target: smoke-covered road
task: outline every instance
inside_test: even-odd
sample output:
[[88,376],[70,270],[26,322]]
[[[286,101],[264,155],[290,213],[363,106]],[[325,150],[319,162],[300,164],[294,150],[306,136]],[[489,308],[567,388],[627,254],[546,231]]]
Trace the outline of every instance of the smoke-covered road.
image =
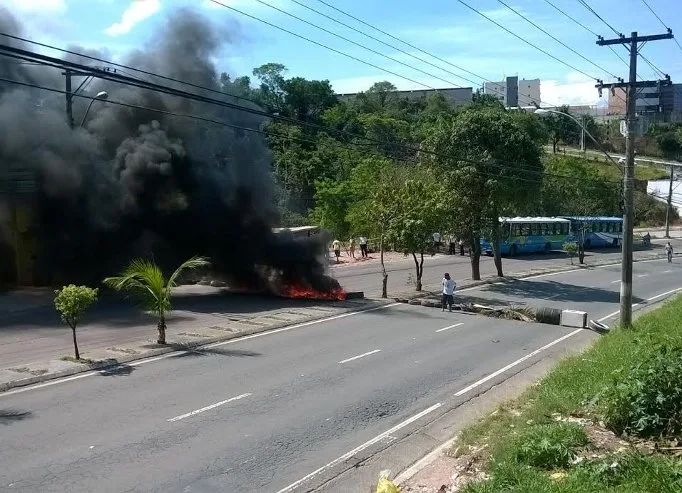
[[[414,428],[430,422],[467,400],[471,391],[479,392],[555,351],[583,342],[594,334],[559,327],[509,322],[402,305],[331,320],[297,329],[214,346],[206,351],[177,355],[122,369],[114,374],[95,375],[0,395],[2,434],[0,488],[19,492],[121,492],[125,491],[202,492],[277,492],[295,484],[293,491],[305,491],[336,477],[327,490],[365,493],[384,464],[380,461],[358,469],[351,467],[362,458],[404,443]],[[607,316],[617,309],[619,267],[613,266],[476,289],[476,296],[585,308],[596,318]],[[659,260],[635,265],[635,295],[641,306],[666,298],[679,287],[682,264]],[[416,443],[391,462],[405,466],[432,444]],[[559,341],[530,358],[530,353],[555,341]],[[511,364],[508,371],[496,372]]]

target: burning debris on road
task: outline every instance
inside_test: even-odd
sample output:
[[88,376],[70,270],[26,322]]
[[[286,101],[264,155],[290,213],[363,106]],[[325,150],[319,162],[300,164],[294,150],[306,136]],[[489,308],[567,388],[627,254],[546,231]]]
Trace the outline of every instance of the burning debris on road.
[[[328,297],[339,299],[344,295],[337,282],[325,275],[324,255],[327,239],[323,235],[307,238],[294,238],[272,233],[278,220],[271,166],[272,158],[262,136],[256,133],[95,100],[84,128],[70,128],[66,118],[63,96],[0,82],[0,284],[60,284],[68,282],[98,283],[102,278],[116,272],[133,257],[153,258],[161,267],[172,268],[193,255],[210,256],[215,277],[256,290],[267,290],[271,284],[264,272],[276,272],[281,293],[293,297]],[[221,84],[212,60],[233,48],[223,26],[219,31],[192,10],[179,10],[169,16],[164,27],[145,48],[128,55],[126,64],[216,90],[230,90],[230,83]],[[198,115],[237,126],[257,129],[264,123],[261,117],[240,111],[95,78],[86,88],[90,95],[106,90],[109,99],[168,112]],[[65,85],[62,69],[18,63],[10,57],[0,56],[0,77],[62,89]],[[0,7],[0,31],[21,36],[23,30],[7,11]],[[89,101],[74,99],[74,119],[79,122]],[[22,189],[12,177],[18,172],[30,177],[33,185]],[[0,36],[0,42],[29,50],[35,47]],[[107,58],[106,54],[70,47],[74,51]],[[252,104],[226,95],[223,99],[243,105]],[[92,65],[90,60],[68,55],[70,60]],[[76,86],[84,78],[74,75]]]

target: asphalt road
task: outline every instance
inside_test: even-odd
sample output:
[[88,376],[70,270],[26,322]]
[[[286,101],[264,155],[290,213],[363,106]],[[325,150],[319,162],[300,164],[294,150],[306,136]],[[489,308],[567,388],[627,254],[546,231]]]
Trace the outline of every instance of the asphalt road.
[[[346,463],[345,459],[385,446],[442,409],[462,403],[468,387],[491,385],[506,377],[500,370],[515,362],[520,367],[544,356],[530,353],[574,331],[561,327],[511,322],[404,305],[399,305],[217,345],[202,352],[191,352],[126,366],[109,373],[95,372],[40,386],[0,394],[0,491],[43,492],[251,492],[308,491]],[[612,267],[566,273],[466,291],[459,295],[504,299],[508,301],[578,307],[589,311],[594,319],[604,317],[617,309],[617,274]],[[651,298],[662,299],[681,286],[682,263],[644,262],[635,265],[635,293],[642,304]],[[367,485],[343,485],[337,481],[334,491],[367,491]],[[574,338],[558,342],[565,345],[588,332],[580,331]]]
[[[469,256],[451,255],[432,256],[425,256],[423,279],[423,284],[438,288],[445,272],[449,273],[458,282],[464,279],[471,279],[471,265]],[[337,278],[344,288],[349,291],[361,291],[373,295],[379,295],[381,291],[381,277],[380,266],[377,262],[372,264],[337,268],[331,268],[332,275]],[[503,270],[506,275],[551,267],[570,265],[570,260],[564,252],[553,252],[548,255],[522,255],[513,258],[503,257]],[[403,261],[396,261],[386,264],[389,275],[388,282],[389,294],[414,290],[415,265],[410,255]],[[604,249],[587,252],[586,264],[605,261],[612,261],[616,262],[620,260],[620,250]],[[480,261],[481,276],[484,278],[496,275],[493,257],[482,255]],[[647,255],[663,249],[657,248],[653,250],[647,250],[640,252]],[[682,244],[675,239],[675,248],[680,248]]]

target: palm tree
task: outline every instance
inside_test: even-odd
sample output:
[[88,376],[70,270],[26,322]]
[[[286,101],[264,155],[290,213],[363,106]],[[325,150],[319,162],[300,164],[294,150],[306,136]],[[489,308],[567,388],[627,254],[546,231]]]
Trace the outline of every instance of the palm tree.
[[165,334],[166,330],[166,313],[171,310],[171,296],[177,280],[184,271],[209,265],[208,258],[195,256],[180,265],[167,280],[159,267],[153,262],[143,259],[133,259],[126,269],[118,276],[104,279],[104,284],[118,291],[129,291],[138,297],[141,305],[145,310],[151,312],[158,317],[158,344],[166,344]]

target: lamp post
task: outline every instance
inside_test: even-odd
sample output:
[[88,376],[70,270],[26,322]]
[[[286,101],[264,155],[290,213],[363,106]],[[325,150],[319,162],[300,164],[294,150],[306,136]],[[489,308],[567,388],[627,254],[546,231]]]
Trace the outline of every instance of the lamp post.
[[100,91],[94,98],[92,98],[88,106],[80,124],[80,128],[83,128],[84,125],[89,112],[95,100],[106,100],[108,97],[108,93],[104,91]]
[[[620,319],[622,327],[628,327],[631,323],[632,301],[632,281],[633,261],[632,257],[633,229],[632,218],[629,214],[632,208],[630,199],[630,208],[628,205],[627,194],[625,194],[625,198],[623,210],[623,242],[621,248],[621,273],[620,296]],[[628,190],[629,186],[627,172],[617,163],[613,159],[579,121],[570,114],[554,110],[544,109],[538,108],[535,113],[541,116],[553,113],[568,117],[578,124],[598,147],[600,151],[606,155],[610,162],[614,164],[620,170],[623,177],[623,187],[624,192]]]

